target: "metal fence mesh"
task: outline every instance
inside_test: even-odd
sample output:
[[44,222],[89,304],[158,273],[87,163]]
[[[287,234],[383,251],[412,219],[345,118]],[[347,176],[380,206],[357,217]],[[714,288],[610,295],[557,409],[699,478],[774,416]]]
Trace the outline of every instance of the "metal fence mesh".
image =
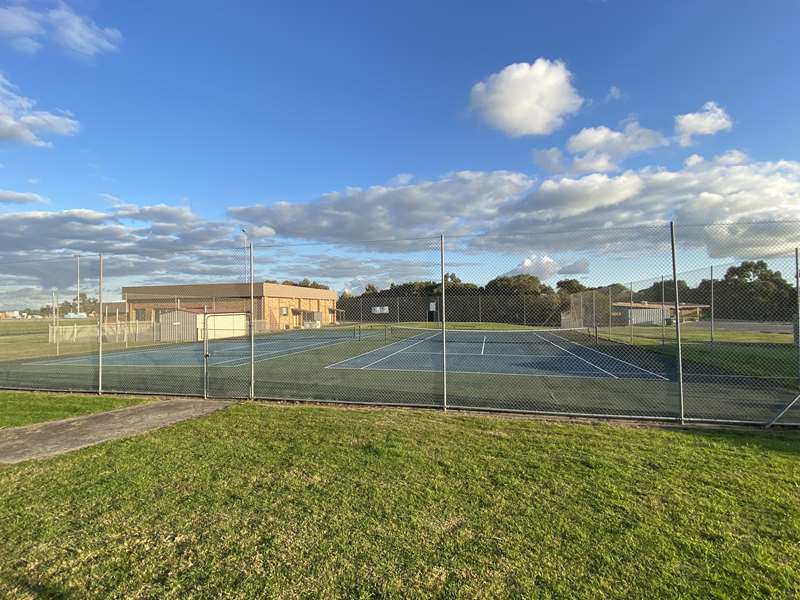
[[687,225],[676,228],[675,262],[670,225],[571,232],[537,227],[506,236],[459,236],[349,243],[276,243],[142,256],[114,253],[103,256],[50,255],[36,260],[12,256],[0,266],[4,279],[0,291],[0,361],[1,388],[188,395],[209,397],[308,400],[655,419],[800,425],[800,356],[798,274],[799,223],[772,223]]

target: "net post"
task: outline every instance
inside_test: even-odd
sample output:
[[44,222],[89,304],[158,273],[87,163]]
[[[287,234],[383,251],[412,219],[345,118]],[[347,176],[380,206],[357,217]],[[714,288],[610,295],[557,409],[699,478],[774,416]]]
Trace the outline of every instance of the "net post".
[[442,368],[443,384],[443,410],[447,411],[447,371],[446,348],[446,296],[445,261],[445,240],[443,232],[440,236],[440,272],[442,284],[441,297],[441,319],[442,341],[442,356],[443,364]]
[[680,408],[680,420],[681,424],[685,424],[684,387],[682,363],[682,350],[681,335],[679,289],[677,277],[676,250],[676,242],[674,222],[670,222],[671,251],[674,292],[675,325],[676,329],[677,357],[678,385]]
[[208,329],[208,316],[207,305],[204,305],[203,314],[203,395],[204,399],[208,399],[208,366],[209,352]]
[[[99,335],[98,360],[98,394],[102,395],[103,391],[103,298],[104,276],[104,258],[102,253],[99,253],[99,260],[98,309],[98,331]],[[78,302],[80,302],[80,296],[78,296]]]
[[710,268],[710,340],[712,344],[714,343],[715,329],[715,308],[714,285],[714,269],[713,264]]
[[248,395],[250,400],[253,400],[255,396],[255,311],[254,288],[254,255],[253,242],[251,238],[249,241],[249,272],[250,294],[250,356],[249,391]]

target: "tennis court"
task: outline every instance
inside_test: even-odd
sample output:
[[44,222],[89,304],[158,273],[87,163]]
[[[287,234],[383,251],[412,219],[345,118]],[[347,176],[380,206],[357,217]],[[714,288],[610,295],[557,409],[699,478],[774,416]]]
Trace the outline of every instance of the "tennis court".
[[[353,342],[360,334],[354,326],[313,331],[294,330],[258,336],[254,344],[255,362],[261,362],[294,354],[316,350],[347,341]],[[203,367],[205,347],[203,342],[181,344],[129,349],[109,352],[103,355],[104,365],[108,367],[158,368]],[[241,367],[250,363],[250,338],[236,338],[210,341],[208,345],[208,367]],[[43,367],[52,366],[95,366],[99,362],[96,354],[30,361],[27,365]]]
[[547,377],[580,377],[624,379],[669,380],[669,369],[666,361],[644,364],[616,356],[608,351],[595,348],[596,340],[589,329],[529,330],[454,330],[446,332],[422,328],[393,327],[387,329],[387,344],[383,346],[330,365],[325,368],[395,371],[441,372],[444,364],[443,345],[446,350],[447,370],[451,373],[482,373],[496,375],[525,375]]

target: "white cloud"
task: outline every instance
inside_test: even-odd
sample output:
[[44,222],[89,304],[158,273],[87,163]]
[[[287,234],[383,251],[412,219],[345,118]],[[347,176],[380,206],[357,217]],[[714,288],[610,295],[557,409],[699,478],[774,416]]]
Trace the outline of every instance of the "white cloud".
[[570,171],[577,174],[590,172],[601,173],[610,172],[619,170],[619,167],[609,154],[591,151],[582,155],[574,157],[573,161],[570,168]]
[[248,226],[268,227],[282,236],[305,239],[336,240],[391,239],[401,237],[432,237],[443,231],[454,233],[471,230],[475,223],[490,222],[497,218],[499,209],[511,198],[515,198],[535,185],[533,180],[525,174],[505,171],[486,172],[462,171],[448,174],[436,180],[416,182],[412,184],[375,186],[367,188],[348,188],[341,192],[329,193],[309,202],[292,203],[288,202],[230,208],[227,215]]
[[583,104],[583,100],[572,85],[572,76],[563,62],[539,58],[533,63],[518,63],[512,64],[474,85],[471,91],[471,106],[491,125],[511,136],[538,135],[547,135],[560,128],[566,117],[577,112]]
[[32,193],[18,192],[7,190],[0,190],[0,204],[6,203],[13,204],[43,204],[47,203],[47,199],[38,194]]
[[613,130],[604,126],[585,128],[569,138],[567,145],[568,150],[576,156],[574,168],[575,172],[612,171],[618,168],[616,163],[631,155],[667,145],[669,140],[658,131],[642,127],[636,120],[628,120],[624,125],[621,131]]
[[732,129],[732,121],[727,112],[714,101],[707,101],[700,111],[675,116],[675,131],[681,146],[690,146],[693,142],[693,137],[699,135],[712,135],[722,131],[726,131]]
[[749,162],[749,157],[744,152],[737,150],[730,150],[721,155],[715,156],[714,160],[719,164],[731,166],[743,164]]
[[532,275],[543,280],[548,278],[560,272],[561,267],[555,260],[548,256],[532,254],[522,260],[523,261],[513,269],[505,274],[506,276],[521,275]]
[[697,154],[693,154],[685,159],[684,164],[687,168],[691,168],[699,165],[704,162],[704,158]]
[[42,139],[39,135],[46,134],[67,136],[76,134],[79,130],[81,124],[69,114],[57,114],[49,112],[33,110],[36,102],[20,94],[17,88],[0,73],[0,142],[7,141],[42,147],[50,147],[51,143]]
[[93,20],[76,12],[66,3],[61,0],[51,3],[51,7],[37,10],[22,5],[0,8],[0,37],[5,38],[11,47],[23,53],[34,54],[43,46],[42,40],[50,38],[56,43],[74,53],[90,57],[106,52],[117,51],[123,36],[118,29],[98,26]]

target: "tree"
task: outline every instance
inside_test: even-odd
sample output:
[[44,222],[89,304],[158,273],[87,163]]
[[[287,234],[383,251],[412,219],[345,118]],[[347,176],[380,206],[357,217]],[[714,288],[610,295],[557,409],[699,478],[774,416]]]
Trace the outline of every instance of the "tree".
[[498,295],[512,295],[519,296],[526,295],[539,296],[543,291],[543,286],[539,278],[528,274],[520,274],[511,276],[500,276],[488,282],[484,288],[487,294]]
[[556,289],[560,292],[570,294],[586,291],[588,288],[582,284],[576,279],[565,279],[557,282],[556,285]]
[[365,296],[372,296],[379,295],[379,291],[375,285],[371,283],[368,283],[365,287],[364,291],[362,295]]

